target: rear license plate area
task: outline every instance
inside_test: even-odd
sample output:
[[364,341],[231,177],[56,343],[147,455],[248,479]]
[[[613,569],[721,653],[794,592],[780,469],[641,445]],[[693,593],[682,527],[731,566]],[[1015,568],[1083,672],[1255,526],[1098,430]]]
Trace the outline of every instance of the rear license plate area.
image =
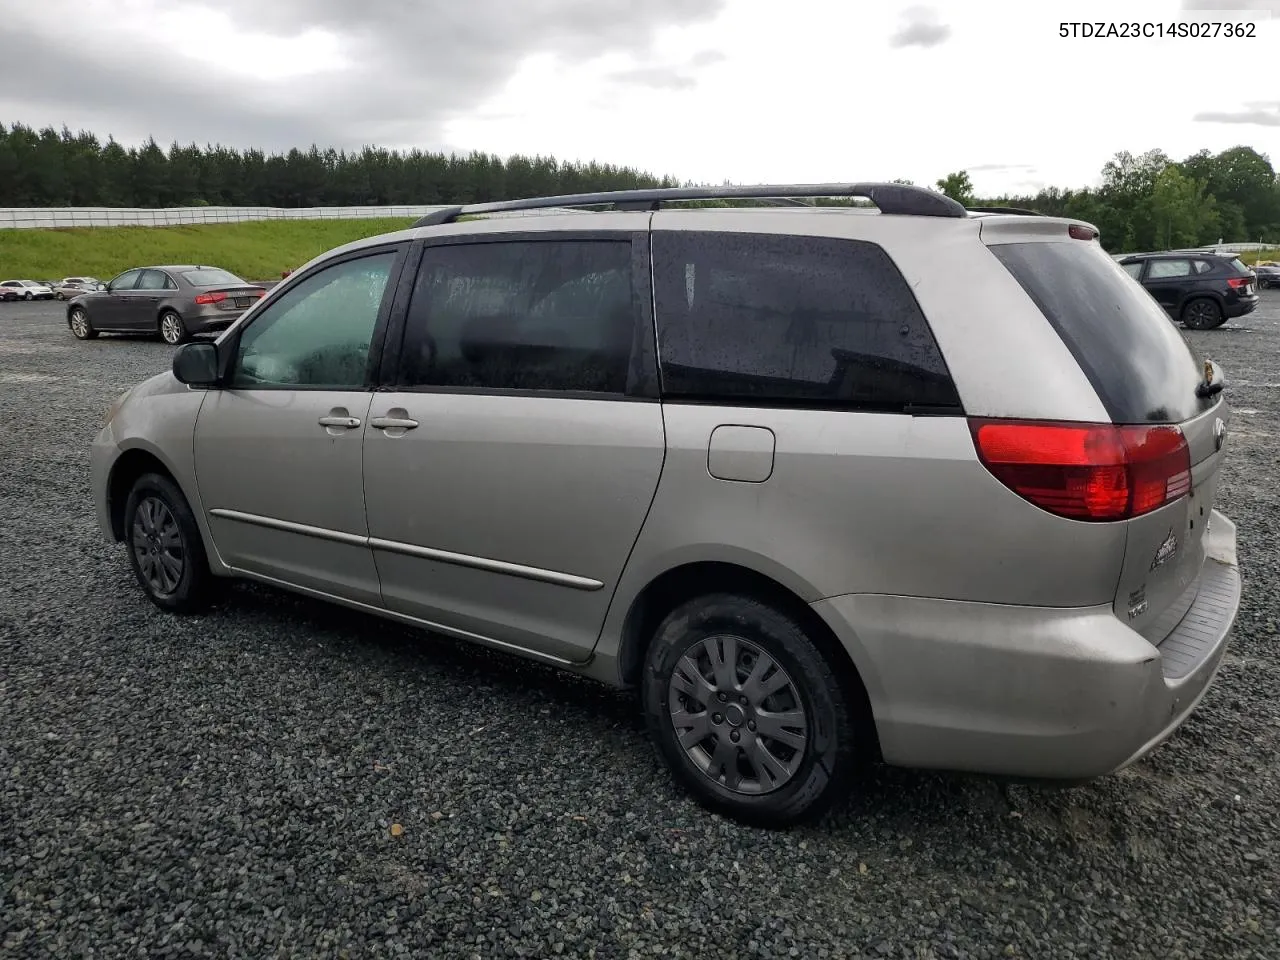
[[236,308],[243,309],[248,308],[250,304],[250,298],[246,297],[238,297],[234,299],[234,304]]

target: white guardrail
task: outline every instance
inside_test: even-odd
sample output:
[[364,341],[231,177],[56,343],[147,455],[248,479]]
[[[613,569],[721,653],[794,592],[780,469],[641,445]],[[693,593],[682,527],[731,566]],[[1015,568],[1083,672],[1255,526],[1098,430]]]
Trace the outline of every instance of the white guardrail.
[[0,229],[138,226],[170,226],[267,220],[360,219],[403,217],[419,217],[444,207],[441,205],[394,205],[389,206],[308,207],[304,208],[206,206],[159,208],[88,207],[72,208],[0,208]]
[[[387,206],[312,207],[303,208],[207,206],[163,208],[0,208],[0,229],[142,226],[154,227],[273,220],[417,218],[449,205],[393,205]],[[583,211],[556,209],[536,209],[500,213],[493,216],[537,215]]]

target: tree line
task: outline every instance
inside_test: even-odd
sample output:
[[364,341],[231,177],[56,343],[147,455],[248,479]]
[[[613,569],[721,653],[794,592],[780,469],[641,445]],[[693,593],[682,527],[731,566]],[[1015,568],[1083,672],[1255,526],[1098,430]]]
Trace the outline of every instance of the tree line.
[[[530,196],[683,185],[677,178],[609,164],[563,162],[551,157],[498,156],[480,152],[461,155],[415,150],[404,152],[369,146],[355,152],[312,147],[271,154],[261,150],[173,143],[166,151],[153,138],[134,148],[89,132],[0,124],[0,207],[113,206],[147,207],[217,205],[281,207],[469,203]],[[936,181],[935,188],[964,203],[1022,207],[1050,215],[1074,217],[1094,223],[1101,231],[1103,245],[1113,252],[1259,240],[1280,245],[1280,181],[1268,157],[1244,145],[1213,154],[1206,149],[1177,162],[1159,149],[1136,155],[1121,151],[1103,166],[1101,187],[1073,189],[1050,187],[1030,196],[976,197],[968,172],[958,171]]]
[[[1280,180],[1268,157],[1247,146],[1237,146],[1215,154],[1205,149],[1177,162],[1158,149],[1137,155],[1121,151],[1103,166],[1101,187],[1077,189],[1046,188],[1031,196],[1009,196],[985,199],[980,203],[1028,208],[1047,215],[1074,217],[1098,226],[1103,246],[1113,252],[1145,251],[1206,245],[1220,242],[1261,242],[1280,247]],[[937,188],[965,204],[977,203],[968,173],[962,170],[937,181]]]
[[0,207],[116,206],[141,207],[218,205],[283,207],[471,203],[528,196],[679,185],[674,177],[658,177],[627,167],[596,163],[575,164],[550,157],[500,157],[478,152],[460,156],[414,150],[407,153],[370,146],[351,152],[313,146],[272,155],[256,148],[240,151],[223,146],[171,145],[167,151],[150,138],[142,147],[125,147],[109,136],[104,142],[91,132],[32,128],[17,124],[7,128],[0,124]]

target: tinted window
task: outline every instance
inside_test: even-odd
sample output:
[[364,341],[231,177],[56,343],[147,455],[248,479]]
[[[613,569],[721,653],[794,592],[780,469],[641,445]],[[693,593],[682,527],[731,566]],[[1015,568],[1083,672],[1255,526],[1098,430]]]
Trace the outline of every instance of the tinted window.
[[300,282],[263,310],[240,335],[232,381],[234,387],[297,386],[362,389],[365,385],[370,345],[395,255],[387,252],[340,263],[323,269]]
[[1148,280],[1154,280],[1191,276],[1192,270],[1190,260],[1155,260],[1151,262],[1148,274]]
[[127,290],[134,289],[137,281],[141,275],[142,270],[131,270],[120,275],[110,283],[112,290]]
[[895,265],[878,245],[857,241],[754,234],[669,231],[654,233],[654,277],[663,393],[674,397],[899,410],[910,404],[959,407],[958,397],[927,322]]
[[1005,265],[1054,326],[1090,380],[1112,419],[1117,423],[1179,422],[1190,418],[1215,401],[1197,398],[1195,390],[1203,375],[1200,362],[1158,303],[1146,290],[1129,282],[1123,271],[1094,244],[1070,241],[992,245],[991,252]]
[[162,290],[172,283],[163,272],[155,270],[143,270],[137,285],[137,289],[144,290]]
[[230,272],[216,268],[206,268],[182,272],[182,276],[190,285],[198,287],[225,285],[241,285],[246,282]]
[[1141,275],[1144,264],[1141,260],[1134,262],[1123,264],[1124,270],[1135,279],[1139,279]]
[[1213,268],[1212,264],[1206,261],[1198,260],[1193,263],[1195,272],[1198,274],[1204,274],[1210,272]]
[[631,283],[631,241],[558,240],[554,241],[505,241],[432,247],[425,252],[409,308],[402,384],[445,387],[625,393],[636,319],[636,304]]
[[1231,268],[1238,273],[1245,273],[1249,272],[1248,266],[1238,258],[1233,258],[1229,263]]

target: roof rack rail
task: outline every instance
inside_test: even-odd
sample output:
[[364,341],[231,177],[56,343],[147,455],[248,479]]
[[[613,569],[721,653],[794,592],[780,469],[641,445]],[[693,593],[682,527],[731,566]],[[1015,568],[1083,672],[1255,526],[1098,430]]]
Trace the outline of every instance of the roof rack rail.
[[1038,211],[1022,208],[1002,206],[972,206],[967,208],[968,212],[983,213],[1040,216],[1046,216]]
[[639,189],[498,201],[445,208],[428,214],[417,221],[415,228],[455,222],[461,216],[540,209],[606,206],[616,210],[659,210],[664,203],[709,200],[752,199],[787,202],[803,198],[844,197],[870,199],[883,214],[961,218],[967,215],[964,207],[955,200],[926,188],[902,184],[869,182],[865,183],[801,184]]

